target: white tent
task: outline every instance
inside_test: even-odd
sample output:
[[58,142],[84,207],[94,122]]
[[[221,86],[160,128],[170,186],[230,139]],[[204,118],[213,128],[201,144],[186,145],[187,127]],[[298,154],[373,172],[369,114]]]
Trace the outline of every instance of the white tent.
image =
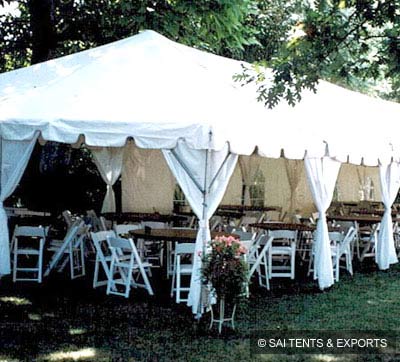
[[[326,288],[333,284],[332,266],[326,220],[323,216],[331,201],[335,183],[341,162],[364,163],[370,165],[381,163],[382,194],[386,209],[378,246],[377,260],[380,267],[385,269],[397,260],[390,231],[391,225],[390,208],[399,187],[400,179],[398,157],[399,141],[397,135],[400,105],[364,96],[322,81],[317,94],[305,92],[303,101],[294,108],[283,103],[271,111],[256,102],[253,88],[241,87],[232,81],[232,74],[241,71],[240,62],[206,53],[175,43],[152,31],[145,31],[133,37],[93,49],[0,75],[1,186],[0,201],[4,201],[14,190],[22,175],[37,137],[52,141],[74,143],[83,135],[85,144],[93,148],[96,161],[108,190],[106,204],[113,204],[112,185],[121,172],[123,150],[128,138],[132,137],[138,147],[163,150],[166,161],[199,219],[200,227],[195,248],[199,252],[210,237],[208,222],[222,198],[239,155],[251,155],[256,148],[260,156],[279,157],[283,148],[286,158],[305,159],[305,165],[313,199],[321,215],[317,230],[316,270],[320,288]],[[10,269],[7,223],[5,211],[0,203],[0,274],[8,274]],[[200,288],[199,270],[201,262],[196,252],[189,300],[194,312],[198,311]]]

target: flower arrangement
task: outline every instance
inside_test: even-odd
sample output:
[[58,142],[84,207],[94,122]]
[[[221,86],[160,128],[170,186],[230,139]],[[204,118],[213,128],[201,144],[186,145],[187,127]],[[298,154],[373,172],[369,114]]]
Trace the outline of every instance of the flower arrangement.
[[240,241],[231,236],[219,236],[209,242],[210,252],[203,256],[203,260],[202,277],[203,283],[207,285],[211,284],[216,293],[218,298],[229,300],[233,300],[243,296],[247,279],[248,268],[243,256],[247,251]]

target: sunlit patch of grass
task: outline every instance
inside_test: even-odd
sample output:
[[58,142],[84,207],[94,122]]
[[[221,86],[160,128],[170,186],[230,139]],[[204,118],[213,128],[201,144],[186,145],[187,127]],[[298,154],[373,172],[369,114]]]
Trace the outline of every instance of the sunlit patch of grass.
[[28,313],[28,318],[33,321],[38,321],[42,320],[42,318],[39,314],[35,314],[31,313],[29,315]]
[[3,296],[5,297],[0,297],[0,301],[3,302],[12,304],[17,305],[30,305],[32,304],[28,299],[19,297],[11,296]]
[[347,357],[330,355],[326,354],[328,355],[317,354],[319,355],[314,355],[310,358],[312,361],[319,362],[336,362],[349,361],[349,358]]
[[86,333],[87,332],[86,329],[80,328],[72,328],[70,329],[69,329],[68,333],[71,335],[81,335]]
[[95,357],[96,355],[96,350],[93,348],[86,348],[76,351],[65,351],[55,352],[48,355],[45,359],[46,360],[50,361],[71,360],[75,361],[79,360],[82,360]]
[[17,359],[11,359],[0,357],[0,362],[21,362]]

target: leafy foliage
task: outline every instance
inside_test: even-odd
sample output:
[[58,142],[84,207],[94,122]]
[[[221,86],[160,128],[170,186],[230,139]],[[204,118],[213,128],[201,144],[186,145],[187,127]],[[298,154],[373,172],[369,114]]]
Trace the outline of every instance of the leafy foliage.
[[[48,58],[64,55],[110,42],[135,34],[144,29],[152,29],[185,44],[229,56],[243,56],[244,47],[256,43],[256,29],[243,26],[244,21],[254,10],[252,0],[203,0],[199,1],[183,0],[87,0],[83,1],[67,0],[22,0],[18,2],[19,15],[0,15],[0,39],[5,40],[0,47],[0,51],[7,56],[0,60],[0,70],[5,71],[29,64],[40,46],[46,45],[49,51]],[[41,38],[41,44],[35,44],[35,35],[45,29],[47,35]],[[49,17],[44,16],[45,10],[36,11],[38,4],[46,3],[45,11],[49,12]]]
[[[286,3],[279,0],[270,2],[260,2],[257,22],[259,18],[270,30],[259,33],[259,41],[264,48],[253,47],[251,54],[257,62],[250,68],[244,69],[243,73],[236,76],[237,80],[244,82],[258,82],[258,99],[271,108],[284,98],[291,106],[300,101],[302,90],[307,88],[314,91],[319,79],[327,79],[355,89],[379,95],[386,98],[399,101],[400,69],[400,16],[399,1],[389,0],[385,1],[331,0],[299,1],[293,0]],[[265,46],[270,39],[274,46]],[[278,25],[270,24],[278,19]]]

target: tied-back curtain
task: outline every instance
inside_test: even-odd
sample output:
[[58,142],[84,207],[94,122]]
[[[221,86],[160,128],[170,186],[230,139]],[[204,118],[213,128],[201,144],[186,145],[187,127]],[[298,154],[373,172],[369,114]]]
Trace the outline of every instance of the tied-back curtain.
[[390,265],[398,262],[394,244],[392,222],[391,207],[396,198],[400,185],[400,164],[393,162],[389,164],[379,166],[381,186],[382,201],[383,201],[385,209],[381,222],[376,249],[376,262],[381,270],[388,269]]
[[319,218],[317,222],[317,229],[315,234],[314,265],[315,274],[318,279],[319,289],[324,289],[330,287],[334,283],[330,243],[326,218],[326,212],[332,200],[335,186],[341,163],[328,157],[318,158],[310,158],[306,157],[304,161],[308,181],[314,202],[319,214]]
[[191,306],[194,314],[200,314],[201,282],[201,264],[202,254],[205,250],[206,243],[211,239],[209,224],[209,220],[214,213],[222,199],[236,164],[238,156],[233,154],[229,154],[228,145],[220,151],[194,150],[190,148],[182,141],[172,150],[163,150],[165,158],[170,168],[194,212],[199,219],[199,228],[196,239],[194,258],[194,266],[192,274],[187,306]]
[[118,179],[121,174],[122,167],[123,161],[124,147],[104,147],[102,148],[90,148],[93,155],[93,159],[99,171],[102,178],[107,185],[107,189],[105,197],[103,203],[101,211],[102,213],[107,212],[115,212],[116,208],[115,195],[113,189],[113,185]]
[[1,144],[1,183],[0,206],[0,275],[10,274],[10,260],[9,239],[9,235],[7,217],[3,204],[6,198],[12,194],[17,186],[26,168],[38,136],[36,133],[32,140],[24,141],[18,141],[0,140]]
[[244,190],[244,205],[250,205],[251,201],[250,200],[250,186],[254,183],[256,175],[260,167],[261,157],[254,155],[249,156],[239,156],[239,166],[242,174]]

